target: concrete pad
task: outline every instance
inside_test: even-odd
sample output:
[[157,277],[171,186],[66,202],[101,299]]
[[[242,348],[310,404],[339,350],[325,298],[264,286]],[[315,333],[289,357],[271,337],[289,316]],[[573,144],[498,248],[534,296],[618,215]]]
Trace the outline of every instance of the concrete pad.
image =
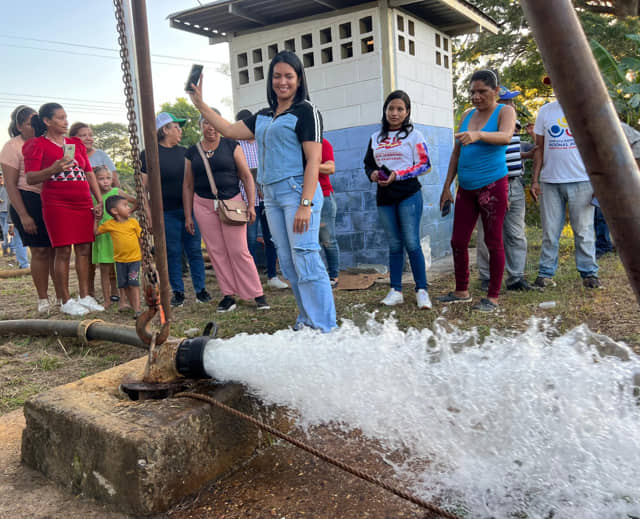
[[[185,399],[130,401],[117,390],[123,378],[141,375],[146,359],[142,358],[69,384],[54,389],[30,399],[24,406],[26,425],[22,439],[22,461],[75,494],[82,494],[113,505],[118,510],[138,516],[154,514],[166,510],[185,496],[195,492],[207,482],[233,469],[249,458],[259,445],[261,435],[255,427],[203,402]],[[200,381],[193,390],[205,393],[236,409],[254,415],[261,410],[255,400],[248,397],[239,385],[217,385],[209,381]]]

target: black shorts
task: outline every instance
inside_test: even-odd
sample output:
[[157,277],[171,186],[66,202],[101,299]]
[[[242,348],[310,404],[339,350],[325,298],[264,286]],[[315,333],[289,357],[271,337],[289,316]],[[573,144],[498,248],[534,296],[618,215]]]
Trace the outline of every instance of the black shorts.
[[13,205],[10,209],[12,221],[19,233],[24,245],[32,247],[52,247],[43,218],[42,211],[42,204],[40,194],[29,191],[18,190],[22,197],[23,202],[27,212],[34,220],[37,227],[37,234],[29,234],[24,229],[21,221]]
[[140,286],[140,270],[141,262],[138,261],[123,263],[115,261],[117,284],[118,288],[135,287]]

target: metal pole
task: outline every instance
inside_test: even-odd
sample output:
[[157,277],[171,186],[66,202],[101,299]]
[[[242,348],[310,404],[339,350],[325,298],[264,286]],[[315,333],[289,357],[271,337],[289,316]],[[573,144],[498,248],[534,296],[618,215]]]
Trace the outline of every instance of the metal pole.
[[618,251],[638,301],[640,300],[640,174],[622,130],[614,107],[610,99],[573,6],[569,0],[521,0],[522,7],[533,33],[559,102],[563,109],[613,237]]
[[160,283],[160,296],[167,320],[171,318],[171,308],[170,304],[171,294],[168,271],[164,222],[157,136],[155,124],[155,117],[152,78],[150,59],[146,4],[145,0],[132,0],[131,6],[132,10],[136,53],[138,69],[140,107],[142,115],[141,119],[145,144],[146,164],[151,201],[151,212],[155,252],[155,261]]

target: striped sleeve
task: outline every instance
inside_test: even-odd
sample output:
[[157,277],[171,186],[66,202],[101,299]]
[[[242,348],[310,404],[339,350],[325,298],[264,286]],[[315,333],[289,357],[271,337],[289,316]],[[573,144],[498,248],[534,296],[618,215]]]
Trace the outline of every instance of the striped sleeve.
[[419,131],[413,130],[410,141],[413,151],[413,165],[408,168],[395,170],[397,180],[405,180],[426,174],[430,171],[432,166],[428,153],[427,145],[425,139]]
[[308,141],[321,143],[322,141],[323,124],[321,115],[317,107],[308,101],[304,101],[297,106],[295,112],[297,119],[295,130],[300,142],[306,142]]

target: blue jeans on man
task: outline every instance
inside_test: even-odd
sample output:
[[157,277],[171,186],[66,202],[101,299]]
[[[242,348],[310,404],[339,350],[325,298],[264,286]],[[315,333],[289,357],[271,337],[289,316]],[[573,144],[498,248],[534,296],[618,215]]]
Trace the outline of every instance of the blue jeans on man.
[[337,279],[339,275],[340,257],[340,253],[335,230],[335,222],[337,214],[337,205],[335,199],[334,193],[324,196],[323,206],[321,213],[321,220],[319,232],[319,240],[326,257],[328,273],[331,280]]
[[307,326],[327,332],[336,327],[336,314],[332,291],[327,271],[320,255],[319,230],[323,200],[323,194],[319,184],[312,200],[311,215],[308,230],[302,233],[293,233],[294,217],[301,204],[303,176],[287,178],[275,183],[263,186],[265,205],[269,227],[276,248],[281,270],[284,276],[290,283],[299,311],[294,328],[298,329],[302,326]]
[[204,263],[201,246],[201,235],[194,217],[195,234],[191,235],[186,229],[183,209],[164,211],[164,218],[169,280],[173,292],[184,293],[184,288],[182,263],[183,251],[187,258],[193,287],[196,294],[200,293],[205,287],[205,278]]
[[12,247],[15,251],[16,258],[19,268],[28,268],[30,267],[28,255],[27,251],[27,247],[23,243],[19,231],[14,226],[14,233],[12,243]]
[[265,250],[265,255],[268,279],[274,278],[277,274],[276,268],[277,258],[276,250],[272,240],[265,209],[264,202],[260,202],[259,206],[255,206],[256,215],[256,219],[253,224],[247,226],[247,239],[249,251],[257,265],[256,256],[256,247],[258,231],[258,227],[261,227]]
[[611,241],[608,225],[600,207],[596,205],[594,212],[594,225],[596,237],[596,258],[598,258],[606,253],[614,251],[615,249]]
[[413,275],[416,290],[427,289],[426,264],[420,241],[420,225],[423,208],[423,200],[421,190],[395,205],[377,207],[379,218],[389,243],[390,287],[398,291],[402,291],[402,274],[404,266],[406,248]]
[[558,264],[559,239],[565,224],[565,214],[568,205],[569,217],[574,236],[576,266],[582,278],[591,277],[597,277],[598,269],[595,251],[594,208],[591,202],[593,191],[590,181],[564,183],[541,183],[540,210],[543,234],[539,268],[539,276],[545,278],[552,278],[556,272]]

